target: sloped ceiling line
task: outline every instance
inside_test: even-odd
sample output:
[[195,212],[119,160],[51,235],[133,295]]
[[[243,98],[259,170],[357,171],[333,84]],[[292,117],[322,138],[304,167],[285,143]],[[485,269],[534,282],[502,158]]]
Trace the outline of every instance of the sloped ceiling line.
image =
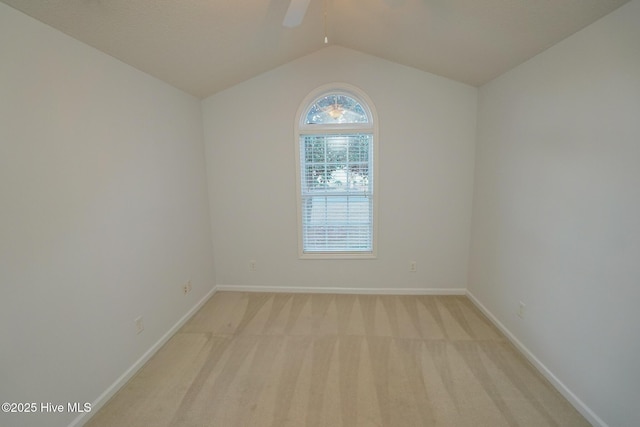
[[[191,1],[153,0],[0,0],[5,3],[75,38],[193,95],[203,98],[324,47],[323,0],[311,0],[301,24],[293,29],[282,25],[290,0],[195,0]],[[330,44],[339,45],[476,86],[480,86],[626,3],[629,0],[568,0],[546,1],[466,0],[326,0]]]

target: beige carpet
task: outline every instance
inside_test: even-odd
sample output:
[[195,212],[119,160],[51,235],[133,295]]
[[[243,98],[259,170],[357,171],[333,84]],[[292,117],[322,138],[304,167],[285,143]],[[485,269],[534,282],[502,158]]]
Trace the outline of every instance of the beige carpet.
[[588,422],[523,358],[497,329],[464,296],[382,296],[219,292],[89,421],[88,426],[197,426],[232,427],[328,426],[335,427],[379,426],[400,427],[420,426],[487,427],[512,426],[589,426]]

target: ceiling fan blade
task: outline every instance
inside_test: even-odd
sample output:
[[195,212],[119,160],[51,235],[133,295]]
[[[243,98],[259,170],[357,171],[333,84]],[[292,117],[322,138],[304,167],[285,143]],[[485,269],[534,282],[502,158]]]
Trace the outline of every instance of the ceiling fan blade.
[[291,0],[283,22],[283,26],[290,28],[300,25],[303,19],[309,4],[311,0]]

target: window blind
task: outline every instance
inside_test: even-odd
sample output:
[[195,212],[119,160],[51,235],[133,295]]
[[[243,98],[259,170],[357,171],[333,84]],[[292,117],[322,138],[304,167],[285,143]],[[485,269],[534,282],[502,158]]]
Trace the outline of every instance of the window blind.
[[318,134],[300,135],[301,186],[303,253],[321,252],[373,252],[373,191],[372,160],[373,135],[369,133],[342,133],[338,134]]

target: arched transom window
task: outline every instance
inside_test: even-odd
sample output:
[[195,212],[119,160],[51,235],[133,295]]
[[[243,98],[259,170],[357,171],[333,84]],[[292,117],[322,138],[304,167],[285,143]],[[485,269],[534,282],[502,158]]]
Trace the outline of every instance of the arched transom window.
[[360,90],[346,85],[333,85],[316,90],[306,98],[299,110],[296,129],[298,168],[299,241],[301,257],[375,257],[375,194],[374,187],[376,151],[376,124],[371,103]]

